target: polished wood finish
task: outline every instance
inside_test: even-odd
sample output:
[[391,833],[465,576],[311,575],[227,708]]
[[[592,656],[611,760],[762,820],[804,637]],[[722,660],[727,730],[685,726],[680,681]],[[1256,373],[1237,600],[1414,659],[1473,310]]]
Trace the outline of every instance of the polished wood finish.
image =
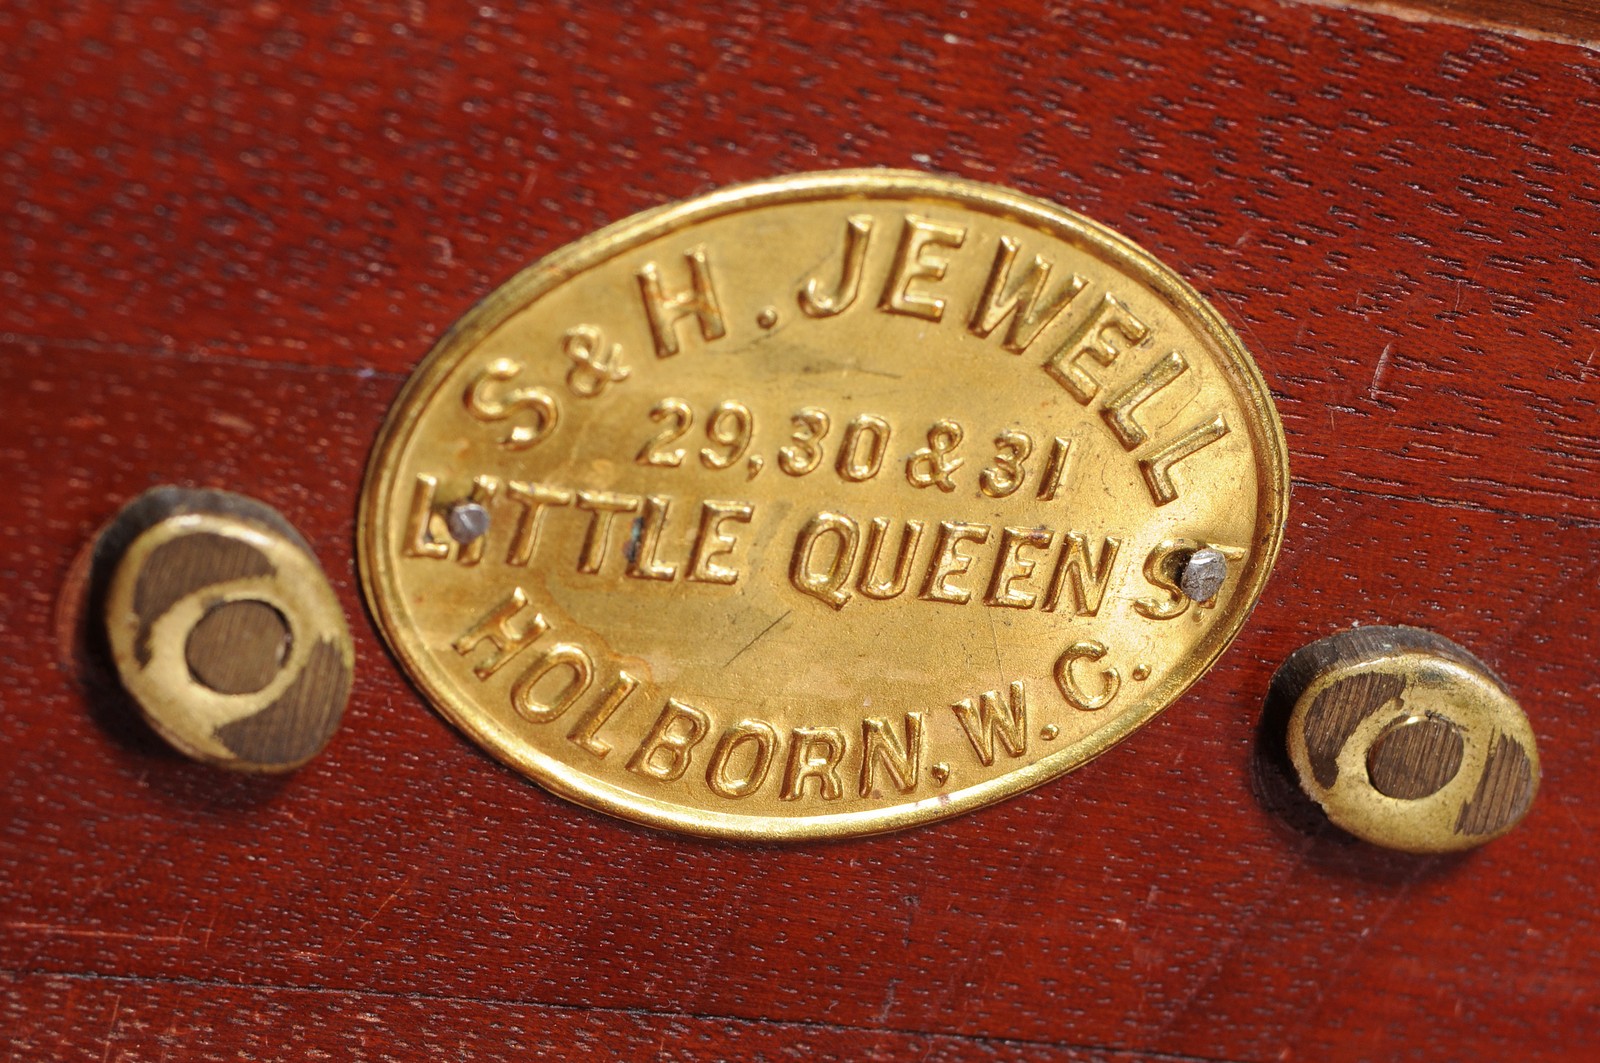
[[[1593,770],[1600,630],[1588,614],[1600,573],[1600,284],[1597,273],[1600,59],[1572,45],[1268,0],[1151,5],[1071,4],[1047,14],[994,3],[924,16],[889,5],[772,13],[720,2],[672,10],[585,5],[483,15],[479,4],[207,9],[151,0],[131,9],[15,3],[0,11],[0,358],[9,558],[0,568],[0,971],[0,1045],[19,1058],[347,1058],[542,1057],[1052,1059],[1591,1059],[1600,1048],[1600,776]],[[611,219],[728,182],[790,170],[883,163],[992,179],[1088,213],[1139,241],[1207,293],[1251,347],[1280,404],[1297,483],[1282,564],[1238,643],[1192,692],[1139,734],[1073,775],[1003,805],[897,836],[785,848],[694,841],[635,827],[561,803],[495,764],[430,712],[378,643],[354,586],[352,523],[365,454],[403,375],[452,321],[514,269]],[[96,533],[127,499],[162,481],[242,489],[283,511],[322,559],[352,621],[360,676],[343,729],[322,756],[287,780],[229,777],[174,756],[135,722],[89,633],[89,558]],[[1465,857],[1408,857],[1349,842],[1302,797],[1260,711],[1273,669],[1297,646],[1355,623],[1407,623],[1446,633],[1496,668],[1530,714],[1543,760],[1542,793],[1515,833]]]
[[1600,7],[1591,0],[1308,0],[1314,3],[1323,3],[1408,17],[1435,18],[1470,26],[1497,29],[1516,33],[1553,37],[1591,45],[1600,43]]

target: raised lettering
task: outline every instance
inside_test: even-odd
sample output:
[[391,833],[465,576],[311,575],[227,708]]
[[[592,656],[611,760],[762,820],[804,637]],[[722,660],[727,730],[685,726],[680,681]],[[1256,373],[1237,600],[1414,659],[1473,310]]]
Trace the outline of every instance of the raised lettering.
[[1037,254],[1015,285],[1008,286],[1007,281],[1020,246],[1019,242],[1008,236],[1001,236],[992,268],[969,322],[969,331],[979,338],[987,337],[1010,316],[1010,322],[1002,342],[1002,348],[1014,354],[1022,354],[1043,329],[1057,317],[1086,285],[1086,281],[1075,275],[1059,288],[1049,300],[1039,305],[1053,267],[1052,262],[1041,254]]
[[[844,588],[848,583],[859,540],[859,530],[855,521],[845,516],[824,512],[812,517],[799,533],[791,563],[790,578],[796,589],[821,601],[836,609],[842,609],[852,595]],[[812,566],[812,556],[818,544],[825,537],[837,538],[837,544],[831,561],[824,571],[818,572]]]
[[1227,435],[1229,431],[1224,415],[1219,413],[1211,421],[1198,425],[1173,443],[1141,460],[1139,466],[1153,499],[1158,506],[1168,504],[1178,498],[1178,491],[1171,475],[1172,468],[1180,462]]
[[488,640],[494,652],[474,666],[473,672],[481,680],[486,680],[500,670],[518,653],[525,649],[550,628],[542,616],[536,612],[526,626],[520,628],[513,626],[513,621],[529,604],[529,599],[521,587],[516,586],[508,598],[452,643],[452,647],[459,655],[466,656],[482,643]]
[[679,467],[685,456],[685,450],[681,447],[670,450],[662,449],[681,438],[689,431],[694,419],[692,410],[683,400],[669,397],[658,402],[649,412],[650,419],[663,427],[642,446],[635,456],[635,462],[640,465],[663,467]]
[[1079,364],[1086,356],[1103,367],[1110,367],[1124,350],[1123,344],[1138,345],[1150,336],[1151,330],[1114,296],[1107,294],[1098,308],[1043,364],[1044,371],[1083,404],[1087,405],[1101,389],[1098,380]]
[[829,432],[831,420],[826,411],[811,406],[799,410],[791,419],[794,429],[791,444],[779,449],[778,463],[781,470],[792,476],[802,476],[817,468],[823,457],[822,442]]
[[563,339],[563,352],[572,363],[566,374],[566,382],[570,390],[581,398],[593,398],[603,393],[610,384],[622,382],[630,376],[631,370],[620,364],[622,350],[619,344],[607,344],[601,328],[590,325],[580,325],[568,330]]
[[686,578],[691,581],[720,584],[735,584],[740,576],[737,570],[716,564],[716,559],[730,554],[737,543],[736,537],[721,530],[725,522],[749,524],[753,516],[753,506],[747,503],[724,501],[706,501],[702,504],[700,521]]
[[439,559],[448,558],[450,551],[450,543],[434,540],[430,534],[438,482],[434,476],[419,474],[415,481],[409,506],[404,538],[404,554],[409,557]]
[[[880,470],[890,437],[890,426],[883,419],[873,415],[864,414],[855,418],[847,425],[842,437],[837,463],[837,471],[844,480],[851,482],[861,482],[872,478]],[[868,441],[868,449],[864,458],[859,453],[861,439],[865,436]]]
[[779,797],[790,802],[804,796],[807,780],[817,779],[819,796],[826,800],[837,800],[843,795],[843,787],[837,770],[846,750],[844,734],[835,727],[797,727],[792,729],[789,755]]
[[1106,402],[1101,411],[1101,415],[1125,450],[1133,450],[1149,439],[1148,432],[1133,417],[1135,409],[1168,386],[1187,370],[1188,364],[1179,352],[1173,351],[1155,363],[1140,376]]
[[928,446],[917,450],[907,459],[905,470],[908,482],[919,489],[934,486],[947,493],[956,490],[956,485],[951,477],[954,471],[964,463],[964,459],[952,457],[964,438],[963,428],[952,420],[939,420],[927,431]]
[[887,581],[878,577],[880,558],[890,522],[887,518],[875,518],[868,528],[862,566],[857,586],[861,593],[870,598],[881,600],[891,599],[903,593],[908,583],[912,562],[923,532],[923,521],[909,520],[904,523],[895,557],[893,572]]
[[[726,798],[735,799],[747,796],[757,791],[765,780],[777,745],[777,734],[771,726],[759,720],[744,720],[725,731],[714,750],[708,764],[706,776],[708,785],[714,793]],[[750,750],[749,760],[741,769],[735,766],[735,755],[747,746]]]
[[1064,483],[1068,470],[1071,451],[1071,440],[1055,436],[1038,493],[1038,498],[1042,501],[1054,500]]
[[986,691],[975,699],[966,699],[951,705],[982,766],[990,766],[994,763],[997,741],[1012,758],[1026,754],[1028,733],[1026,691],[1022,681],[1013,681],[1008,688],[1006,702],[1002,704],[1000,691]]
[[857,214],[847,218],[840,280],[832,295],[822,295],[819,279],[810,278],[798,295],[799,306],[806,315],[815,318],[831,317],[842,312],[854,303],[859,292],[865,259],[874,220],[871,215]]
[[885,718],[872,717],[863,720],[863,745],[861,773],[858,792],[861,797],[870,797],[875,792],[877,767],[881,764],[898,793],[907,794],[915,789],[919,780],[924,740],[924,712],[905,713],[903,743]]
[[605,758],[613,747],[598,737],[599,730],[610,720],[639,685],[639,681],[625,672],[619,672],[617,679],[609,686],[596,704],[582,715],[567,736],[568,740],[598,758]]
[[588,574],[598,574],[605,560],[615,516],[620,513],[632,513],[640,508],[643,499],[637,496],[605,492],[578,491],[576,499],[577,508],[592,514],[578,562],[578,572]]
[[943,298],[911,290],[912,283],[920,280],[937,281],[944,278],[949,263],[948,257],[937,252],[936,248],[959,249],[966,236],[966,228],[934,222],[916,214],[907,214],[893,263],[879,305],[882,310],[937,322],[941,320],[946,303]]
[[649,496],[644,499],[643,513],[636,521],[636,533],[625,552],[627,559],[626,574],[632,578],[663,581],[671,581],[676,575],[676,566],[659,560],[657,556],[660,540],[670,508],[670,498],[658,496]]
[[[534,723],[544,723],[560,717],[586,692],[593,680],[594,668],[591,658],[581,647],[567,643],[557,643],[542,655],[517,682],[512,691],[513,708],[525,719]],[[539,683],[558,668],[565,668],[570,674],[555,696],[546,701],[539,698],[536,689]]]
[[716,470],[729,468],[743,458],[750,445],[754,431],[753,416],[748,407],[738,401],[725,401],[718,404],[707,421],[706,434],[709,441],[726,448],[725,454],[707,446],[700,451],[701,462],[708,468]]
[[[498,493],[501,485],[497,476],[480,475],[474,478],[467,500],[487,508]],[[472,566],[481,562],[489,536],[484,534],[460,546],[458,554],[458,562],[463,565]]]
[[1046,611],[1054,611],[1058,608],[1063,590],[1070,579],[1074,614],[1080,616],[1096,616],[1103,601],[1122,540],[1112,537],[1103,538],[1098,560],[1092,557],[1087,536],[1073,531],[1064,538],[1042,608]]
[[637,279],[658,357],[663,358],[676,355],[680,349],[676,333],[676,323],[687,317],[694,317],[698,322],[702,338],[708,342],[726,335],[725,324],[715,292],[705,246],[691,248],[684,256],[689,270],[690,286],[670,294],[666,293],[657,265],[653,262],[647,263],[638,270]]
[[521,567],[528,564],[534,553],[542,527],[546,508],[550,506],[566,506],[572,503],[575,494],[570,490],[512,480],[506,483],[506,497],[521,507],[521,513],[508,550],[507,563]]
[[463,394],[463,402],[466,409],[475,419],[487,423],[509,421],[524,411],[531,416],[531,422],[514,424],[500,442],[506,449],[521,450],[531,448],[549,436],[555,429],[559,420],[559,407],[551,394],[543,388],[515,388],[498,397],[492,394],[492,385],[512,380],[522,372],[522,364],[503,357],[492,362],[475,375]]
[[947,581],[968,571],[973,558],[958,551],[959,544],[968,541],[983,545],[987,540],[991,530],[989,525],[946,521],[941,521],[939,527],[934,553],[925,578],[920,596],[923,600],[962,604],[970,600],[971,590],[952,586]]
[[710,727],[709,717],[699,709],[669,698],[661,713],[627,765],[628,769],[638,775],[664,782],[670,782],[682,777],[690,765],[693,747],[703,740]]
[[1143,573],[1147,582],[1166,593],[1162,598],[1139,598],[1133,604],[1135,611],[1146,618],[1157,620],[1169,620],[1184,614],[1191,601],[1180,589],[1179,576],[1183,560],[1203,545],[1193,539],[1180,538],[1164,540],[1151,550],[1143,565]]
[[1058,657],[1054,670],[1055,679],[1064,698],[1074,707],[1083,711],[1095,711],[1106,706],[1114,699],[1120,688],[1120,674],[1115,667],[1103,669],[1101,673],[1101,693],[1092,695],[1086,694],[1073,673],[1073,665],[1080,660],[1096,662],[1102,659],[1108,651],[1104,644],[1094,640],[1083,640],[1071,646]]
[[1014,582],[1027,579],[1033,572],[1038,560],[1021,556],[1022,549],[1029,548],[1047,552],[1054,539],[1054,532],[1046,529],[1006,527],[1002,530],[999,554],[985,599],[988,605],[1026,609],[1033,607],[1037,600],[1037,595],[1030,591],[1019,591],[1011,589]]
[[996,454],[993,465],[980,473],[979,481],[980,489],[989,497],[1000,498],[1009,496],[1021,486],[1026,477],[1025,462],[1032,453],[1033,445],[1031,437],[1021,431],[1005,430],[995,437]]

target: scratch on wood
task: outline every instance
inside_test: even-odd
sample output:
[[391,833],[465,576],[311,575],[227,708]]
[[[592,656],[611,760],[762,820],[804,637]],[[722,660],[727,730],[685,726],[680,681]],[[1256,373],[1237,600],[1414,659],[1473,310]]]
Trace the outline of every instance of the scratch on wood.
[[414,873],[406,878],[377,908],[362,924],[339,944],[330,955],[335,957],[356,938],[363,934],[381,915],[384,910],[409,886],[415,877]]
[[116,1032],[120,1009],[121,994],[118,994],[114,1000],[113,1011],[109,1028],[105,1036],[105,1046],[102,1058],[102,1063],[106,1063],[109,1059]]
[[1371,383],[1368,390],[1368,398],[1376,397],[1382,385],[1383,377],[1388,367],[1393,344],[1387,342],[1380,354]]
[[151,943],[170,944],[182,943],[186,940],[181,933],[166,935],[155,935],[133,932],[121,932],[56,926],[52,924],[9,921],[4,924],[6,929],[48,935],[56,935],[94,939],[142,941]]

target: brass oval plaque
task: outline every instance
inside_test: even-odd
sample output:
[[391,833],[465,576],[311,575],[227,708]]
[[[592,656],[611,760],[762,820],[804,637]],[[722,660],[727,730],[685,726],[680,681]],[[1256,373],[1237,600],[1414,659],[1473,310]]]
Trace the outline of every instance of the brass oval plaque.
[[[500,758],[561,795],[632,820],[709,835],[771,839],[862,834],[933,820],[1011,795],[1081,765],[1155,716],[1211,664],[1239,630],[1269,574],[1283,530],[1289,483],[1283,435],[1259,372],[1228,326],[1185,282],[1121,236],[1058,207],[993,186],[908,172],[844,171],[759,181],[644,213],[570,245],[513,278],[448,333],[406,386],[384,426],[363,490],[359,555],[370,604],[398,658],[444,715]],[[1184,595],[1183,565],[1204,547],[1209,590],[1203,603]]]

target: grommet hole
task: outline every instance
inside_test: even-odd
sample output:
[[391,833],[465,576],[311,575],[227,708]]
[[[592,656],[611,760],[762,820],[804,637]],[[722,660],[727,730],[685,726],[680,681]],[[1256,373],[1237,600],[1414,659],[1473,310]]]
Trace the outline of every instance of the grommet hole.
[[288,623],[276,608],[258,600],[237,600],[221,603],[210,608],[190,632],[185,649],[186,660],[191,673],[198,682],[219,693],[231,695],[255,693],[265,688],[278,675],[289,655],[293,638]]
[[1464,742],[1458,727],[1446,720],[1432,715],[1405,717],[1390,725],[1373,742],[1367,754],[1367,773],[1372,786],[1380,793],[1400,800],[1416,800],[1436,793],[1453,779],[1461,768],[1464,752]]

